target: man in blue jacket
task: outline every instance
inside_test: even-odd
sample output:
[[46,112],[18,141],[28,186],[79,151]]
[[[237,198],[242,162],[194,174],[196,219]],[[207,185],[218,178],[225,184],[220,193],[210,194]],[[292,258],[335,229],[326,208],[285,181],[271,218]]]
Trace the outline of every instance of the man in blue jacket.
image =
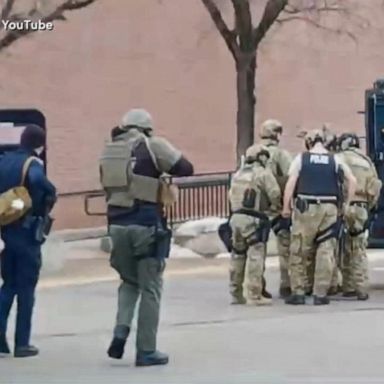
[[[0,292],[0,354],[9,354],[10,352],[6,337],[8,318],[14,299],[17,298],[17,310],[14,353],[15,357],[30,357],[38,354],[38,349],[30,345],[31,326],[34,303],[35,289],[38,282],[41,265],[41,246],[44,241],[40,235],[42,218],[46,217],[56,201],[56,190],[52,183],[47,179],[42,162],[37,159],[32,161],[26,174],[25,185],[32,199],[32,207],[22,219],[1,228],[1,237],[4,243],[4,249],[1,255],[1,274],[3,282]],[[22,169],[25,162],[31,156],[38,157],[44,149],[45,143],[45,130],[35,125],[28,125],[21,135],[20,148],[12,152],[5,153],[0,160],[0,194],[19,185],[22,177]]]

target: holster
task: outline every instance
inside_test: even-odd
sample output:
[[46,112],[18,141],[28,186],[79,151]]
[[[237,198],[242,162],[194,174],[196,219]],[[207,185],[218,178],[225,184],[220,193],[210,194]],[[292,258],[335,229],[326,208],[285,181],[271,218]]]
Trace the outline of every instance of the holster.
[[232,252],[233,247],[232,246],[232,230],[229,224],[229,221],[226,222],[221,224],[218,229],[218,234],[221,240],[225,246],[228,252]]
[[47,215],[48,216],[41,217],[37,217],[35,223],[34,237],[37,242],[43,243],[46,239],[51,231],[54,219]]
[[156,226],[155,235],[155,240],[153,256],[158,259],[164,259],[169,257],[170,252],[171,248],[172,232],[167,226],[166,220],[163,220],[162,226]]
[[307,201],[298,197],[295,200],[295,206],[301,214],[307,211],[309,207],[309,205]]

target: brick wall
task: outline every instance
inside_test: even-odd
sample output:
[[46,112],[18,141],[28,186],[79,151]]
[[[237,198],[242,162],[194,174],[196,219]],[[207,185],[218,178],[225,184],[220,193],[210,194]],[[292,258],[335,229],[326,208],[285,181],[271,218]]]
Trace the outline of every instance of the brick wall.
[[[49,134],[49,174],[61,192],[68,192],[98,188],[97,157],[110,130],[130,107],[144,106],[154,115],[157,133],[165,136],[181,149],[195,163],[197,172],[225,171],[235,166],[235,86],[234,65],[225,45],[215,30],[200,0],[134,1],[108,0],[68,15],[68,22],[56,23],[54,31],[36,34],[20,41],[0,56],[0,104],[4,107],[37,107],[46,114]],[[319,31],[302,22],[294,22],[273,28],[261,47],[257,76],[257,123],[268,117],[282,119],[286,128],[283,144],[293,151],[300,150],[301,142],[294,137],[299,129],[329,122],[338,130],[350,129],[363,134],[363,117],[356,112],[364,107],[364,91],[377,78],[383,76],[384,53],[381,48],[384,35],[384,29],[379,27],[383,14],[380,0],[355,1],[357,14],[370,20],[371,28],[360,28],[359,23],[353,29],[358,36],[357,44],[350,38]],[[82,203],[80,198],[66,198],[61,201],[56,211],[57,227],[66,227],[98,224],[100,220],[90,220],[82,215]],[[340,20],[332,19],[327,22],[338,24]]]

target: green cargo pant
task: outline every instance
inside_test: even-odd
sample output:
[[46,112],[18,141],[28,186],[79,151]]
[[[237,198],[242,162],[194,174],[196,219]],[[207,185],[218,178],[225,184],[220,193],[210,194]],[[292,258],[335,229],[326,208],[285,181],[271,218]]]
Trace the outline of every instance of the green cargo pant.
[[[139,297],[141,298],[139,306],[136,345],[138,351],[156,351],[156,345],[157,333],[159,322],[160,305],[163,282],[163,274],[165,267],[165,260],[152,257],[148,257],[153,251],[155,240],[155,229],[136,225],[122,226],[111,225],[110,228],[110,234],[112,239],[113,247],[111,255],[111,265],[119,274],[122,281],[118,293],[118,308],[115,331],[123,326],[131,328],[131,324],[133,319],[136,306]],[[122,336],[114,334],[118,337]]]

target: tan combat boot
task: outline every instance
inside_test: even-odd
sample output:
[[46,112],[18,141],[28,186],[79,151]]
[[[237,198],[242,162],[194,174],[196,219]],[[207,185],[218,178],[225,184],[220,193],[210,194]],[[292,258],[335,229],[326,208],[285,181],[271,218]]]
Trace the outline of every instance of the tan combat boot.
[[248,299],[247,303],[250,305],[263,306],[272,305],[272,300],[268,298],[266,298],[262,296],[257,296],[259,297],[253,297]]

